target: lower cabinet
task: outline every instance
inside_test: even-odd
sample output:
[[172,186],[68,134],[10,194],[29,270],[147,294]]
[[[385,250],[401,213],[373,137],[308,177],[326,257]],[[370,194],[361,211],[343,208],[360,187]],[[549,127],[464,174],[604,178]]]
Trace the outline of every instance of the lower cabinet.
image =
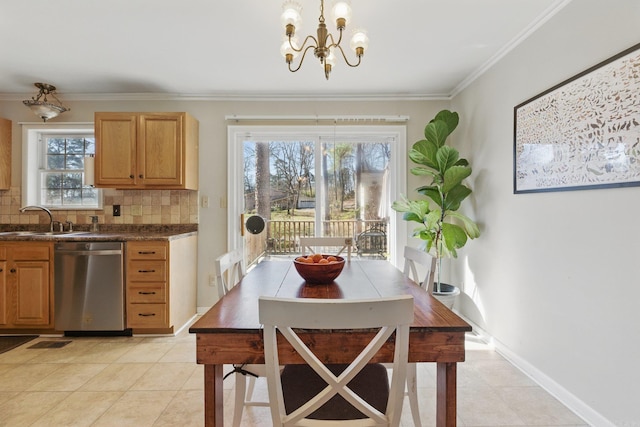
[[171,333],[185,325],[196,313],[196,305],[197,235],[172,240],[144,241],[128,241],[126,247],[126,275],[127,327],[133,329],[137,333]]
[[53,328],[53,271],[51,264],[53,257],[53,244],[48,242],[6,242],[0,244],[0,297],[0,329],[6,329]]

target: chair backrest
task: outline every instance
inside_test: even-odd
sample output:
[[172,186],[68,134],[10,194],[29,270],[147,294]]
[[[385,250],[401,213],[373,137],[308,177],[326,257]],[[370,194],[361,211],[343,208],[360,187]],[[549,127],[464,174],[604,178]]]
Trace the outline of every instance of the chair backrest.
[[[266,297],[259,297],[259,318],[264,327],[264,348],[273,426],[285,426],[336,425],[336,421],[310,420],[306,418],[338,393],[351,405],[367,417],[368,423],[364,424],[362,419],[354,420],[353,424],[343,421],[340,426],[398,426],[400,419],[405,387],[408,353],[409,326],[413,319],[413,297],[409,295],[366,300],[318,299],[289,299]],[[336,376],[305,344],[296,333],[295,329],[379,329],[376,335],[344,371]],[[306,362],[327,384],[326,388],[290,414],[286,414],[280,373],[276,331],[280,332]],[[381,412],[361,398],[347,385],[367,364],[395,331],[395,345],[392,380],[386,405],[386,412]]]
[[[408,246],[405,246],[404,251],[404,256],[405,262],[403,271],[406,276],[413,280],[430,293],[432,292],[434,283],[436,263],[436,258],[422,250]],[[426,269],[426,273],[424,279],[420,280],[420,276],[418,274],[417,265],[419,265]]]
[[386,234],[380,227],[373,227],[362,232],[357,236],[356,241],[357,254],[360,256],[365,255],[371,255],[382,256],[386,250],[387,242]]
[[[347,261],[351,261],[351,255],[353,244],[353,239],[348,237],[300,237],[300,243],[302,255],[306,255],[307,251],[312,254],[318,253],[322,253],[334,255],[339,255],[346,250],[347,254]],[[328,251],[328,248],[341,248],[336,252]]]
[[235,251],[228,252],[215,259],[214,264],[219,297],[221,298],[234,286],[243,278],[246,273],[244,263],[244,253],[240,250],[233,250]]

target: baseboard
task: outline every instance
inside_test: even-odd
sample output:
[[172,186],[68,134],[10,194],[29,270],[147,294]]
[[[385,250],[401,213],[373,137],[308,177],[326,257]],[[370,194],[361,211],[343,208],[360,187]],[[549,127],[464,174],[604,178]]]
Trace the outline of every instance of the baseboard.
[[212,306],[208,306],[206,307],[197,307],[197,315],[202,315],[206,313],[211,307]]
[[610,421],[542,372],[510,350],[510,349],[473,322],[457,312],[455,313],[459,315],[473,327],[473,331],[477,334],[480,339],[492,346],[501,355],[513,365],[529,377],[541,387],[591,426],[596,427],[615,427],[615,424]]

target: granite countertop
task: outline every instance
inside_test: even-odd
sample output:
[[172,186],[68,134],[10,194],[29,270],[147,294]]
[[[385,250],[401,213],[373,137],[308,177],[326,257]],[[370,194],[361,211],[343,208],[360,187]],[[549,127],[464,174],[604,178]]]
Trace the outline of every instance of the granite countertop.
[[195,227],[185,226],[145,226],[105,227],[101,230],[97,232],[92,232],[80,229],[72,232],[57,232],[51,233],[40,228],[35,230],[15,228],[0,231],[0,242],[3,241],[120,241],[124,242],[129,241],[164,240],[169,241],[197,235],[197,224]]

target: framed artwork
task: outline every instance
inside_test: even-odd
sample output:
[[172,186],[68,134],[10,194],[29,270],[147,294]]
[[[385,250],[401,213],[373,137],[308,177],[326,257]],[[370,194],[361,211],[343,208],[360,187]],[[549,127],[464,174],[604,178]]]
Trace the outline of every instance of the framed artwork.
[[640,186],[640,43],[520,104],[514,108],[514,193],[523,193],[576,190],[613,187]]

